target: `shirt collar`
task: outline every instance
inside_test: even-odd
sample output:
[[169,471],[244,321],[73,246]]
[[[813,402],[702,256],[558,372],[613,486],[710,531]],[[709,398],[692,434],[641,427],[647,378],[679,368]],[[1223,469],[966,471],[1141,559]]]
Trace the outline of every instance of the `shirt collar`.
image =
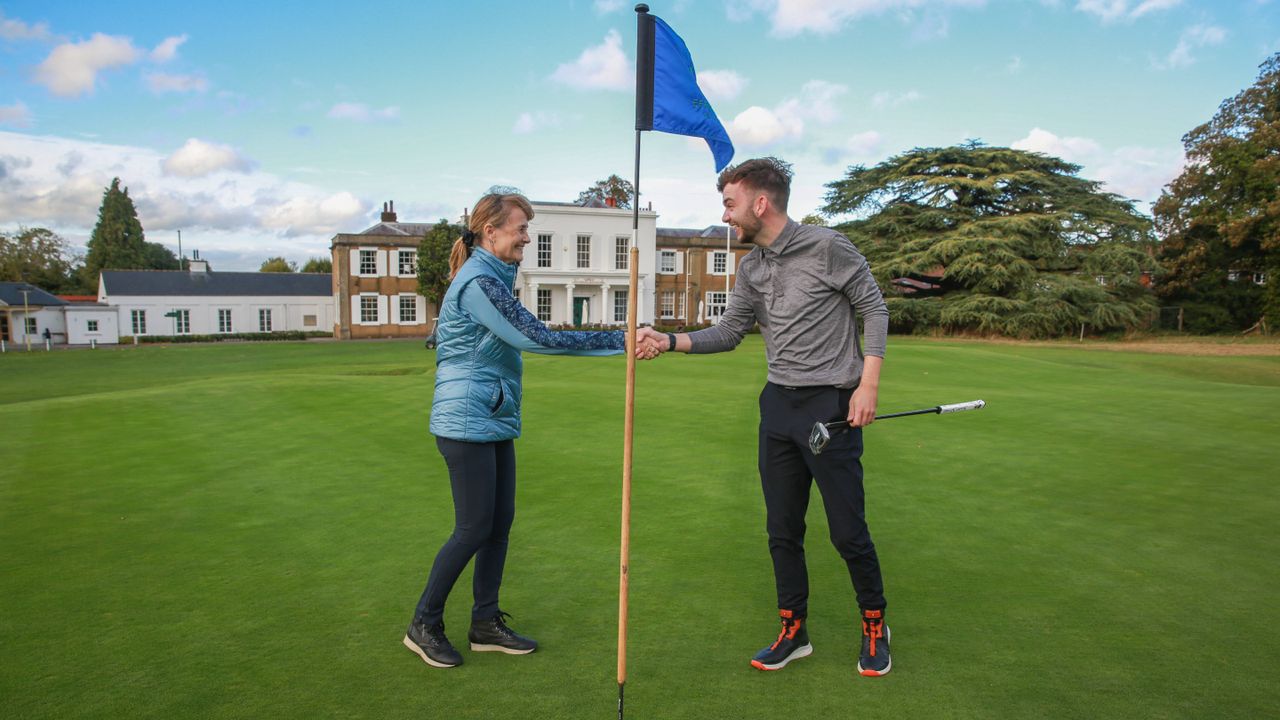
[[800,225],[792,219],[788,218],[787,223],[771,245],[762,248],[765,252],[769,252],[780,256],[794,240]]
[[473,247],[473,251],[472,256],[496,272],[500,278],[505,279],[509,285],[513,281],[518,269],[518,263],[508,263],[503,261],[490,252],[477,245]]

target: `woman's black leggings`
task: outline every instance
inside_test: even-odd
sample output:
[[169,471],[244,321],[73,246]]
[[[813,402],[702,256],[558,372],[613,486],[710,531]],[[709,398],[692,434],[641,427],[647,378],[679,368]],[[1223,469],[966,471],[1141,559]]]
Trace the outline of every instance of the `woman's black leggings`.
[[509,531],[515,515],[515,490],[516,470],[513,440],[483,443],[466,442],[436,437],[437,446],[448,466],[455,511],[455,526],[452,534],[437,554],[424,592],[417,606],[415,620],[429,626],[442,622],[445,602],[459,576],[474,556],[473,586],[474,600],[472,619],[485,619],[499,613],[499,593],[507,551]]

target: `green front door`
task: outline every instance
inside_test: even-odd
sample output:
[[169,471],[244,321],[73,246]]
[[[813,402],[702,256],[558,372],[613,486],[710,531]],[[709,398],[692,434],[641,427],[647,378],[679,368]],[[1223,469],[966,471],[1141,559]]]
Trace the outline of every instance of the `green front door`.
[[573,325],[578,326],[582,326],[589,316],[588,309],[589,298],[583,297],[574,297]]

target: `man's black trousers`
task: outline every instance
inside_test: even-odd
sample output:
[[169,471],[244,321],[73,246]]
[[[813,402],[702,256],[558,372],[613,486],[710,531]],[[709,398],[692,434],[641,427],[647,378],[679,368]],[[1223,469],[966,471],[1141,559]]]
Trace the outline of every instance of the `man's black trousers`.
[[793,611],[796,617],[807,617],[808,577],[804,551],[805,519],[812,484],[815,480],[822,496],[833,545],[846,562],[861,610],[886,608],[879,562],[865,518],[861,457],[863,449],[861,429],[837,432],[819,456],[809,450],[808,437],[815,422],[846,418],[852,390],[827,386],[791,388],[768,383],[760,395],[759,467],[767,514],[769,547],[773,563],[779,608]]

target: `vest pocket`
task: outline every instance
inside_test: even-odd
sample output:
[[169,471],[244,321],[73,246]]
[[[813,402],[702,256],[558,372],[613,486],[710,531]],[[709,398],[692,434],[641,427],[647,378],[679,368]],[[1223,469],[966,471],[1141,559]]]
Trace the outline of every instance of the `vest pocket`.
[[503,416],[511,414],[510,409],[514,402],[512,395],[502,380],[498,380],[495,385],[490,394],[489,405],[489,413],[490,417],[494,417]]

